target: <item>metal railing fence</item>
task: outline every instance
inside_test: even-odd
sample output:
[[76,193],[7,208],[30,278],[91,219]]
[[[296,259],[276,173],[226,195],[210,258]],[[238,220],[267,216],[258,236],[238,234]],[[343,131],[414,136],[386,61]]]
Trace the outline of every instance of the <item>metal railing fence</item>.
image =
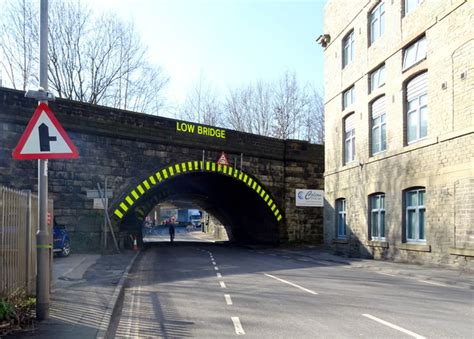
[[18,289],[25,289],[28,293],[33,294],[35,290],[36,266],[36,230],[38,222],[37,202],[37,197],[28,191],[19,191],[5,187],[0,186],[0,294],[7,295]]

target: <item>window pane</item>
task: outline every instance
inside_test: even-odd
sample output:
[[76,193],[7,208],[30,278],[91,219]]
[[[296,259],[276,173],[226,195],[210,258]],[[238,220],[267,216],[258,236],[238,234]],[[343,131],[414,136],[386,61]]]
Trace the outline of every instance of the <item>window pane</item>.
[[425,58],[426,56],[426,38],[421,38],[416,44],[418,45],[417,48],[416,62],[417,62]]
[[418,205],[417,202],[418,202],[417,195],[417,191],[411,191],[407,192],[407,200],[406,202],[407,206],[413,206],[413,207]]
[[386,150],[386,127],[385,122],[381,127],[381,144],[380,149],[381,151]]
[[407,239],[415,239],[415,233],[416,217],[415,210],[408,210],[407,213]]
[[417,136],[417,116],[416,111],[413,111],[408,113],[408,122],[407,137],[408,141],[412,141],[418,139]]
[[385,66],[383,66],[380,68],[379,77],[379,87],[385,83]]
[[425,205],[424,201],[425,197],[425,192],[424,190],[420,190],[419,193],[419,206],[423,206]]
[[380,218],[380,234],[379,236],[383,238],[385,237],[385,211],[381,211]]
[[352,151],[351,158],[350,161],[351,159],[351,161],[355,159],[355,140],[354,137],[351,141],[352,146],[351,144]]
[[420,209],[419,212],[419,239],[421,240],[425,240],[424,223],[425,225],[425,211],[424,209]]
[[378,237],[380,236],[378,232],[378,213],[376,212],[372,212],[371,215],[371,234],[372,238]]
[[412,65],[414,64],[415,56],[416,51],[413,45],[409,47],[404,51],[403,68],[404,70],[408,68]]
[[423,137],[427,136],[427,107],[425,106],[420,109],[420,138]]

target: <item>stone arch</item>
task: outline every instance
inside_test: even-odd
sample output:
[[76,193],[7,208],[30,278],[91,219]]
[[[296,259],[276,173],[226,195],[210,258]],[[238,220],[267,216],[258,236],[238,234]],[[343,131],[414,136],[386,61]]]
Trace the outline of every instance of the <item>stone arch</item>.
[[282,210],[277,204],[267,189],[252,175],[229,166],[218,164],[214,162],[206,161],[206,162],[194,160],[177,163],[169,165],[158,170],[153,174],[142,180],[135,186],[129,189],[127,193],[123,194],[121,199],[116,202],[113,209],[113,215],[119,220],[123,219],[129,210],[139,204],[143,196],[150,190],[159,186],[176,177],[192,173],[211,173],[228,177],[241,182],[245,184],[248,189],[253,191],[261,200],[278,222],[283,220]]

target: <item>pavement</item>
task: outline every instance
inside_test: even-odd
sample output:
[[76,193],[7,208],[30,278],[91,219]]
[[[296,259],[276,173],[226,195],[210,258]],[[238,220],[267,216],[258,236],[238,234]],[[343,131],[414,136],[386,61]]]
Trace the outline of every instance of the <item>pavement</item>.
[[[55,257],[53,267],[53,276],[51,296],[50,319],[35,324],[34,328],[26,331],[11,334],[6,338],[106,338],[117,306],[120,307],[126,278],[139,252],[127,251],[120,254],[104,255],[82,254],[72,254],[66,258]],[[474,290],[474,272],[457,268],[425,266],[421,265],[372,260],[368,259],[347,258],[334,255],[319,247],[313,246],[299,246],[295,247],[275,248],[247,247],[252,251],[269,254],[286,259],[290,258],[301,261],[314,262],[320,265],[334,266],[339,265],[346,269],[355,269],[376,271],[382,274],[397,276],[401,275],[423,281],[429,284]],[[200,233],[197,237],[208,241],[210,236]],[[177,237],[176,241],[181,240]]]
[[131,268],[139,252],[125,251],[120,254],[101,255],[72,253],[68,258],[54,257],[53,267],[50,311],[49,319],[35,324],[33,328],[20,332],[11,333],[7,338],[105,338],[116,306],[120,298],[127,274]]
[[360,269],[379,272],[386,275],[403,276],[419,280],[436,285],[443,285],[469,289],[474,290],[474,271],[459,267],[427,265],[405,263],[366,259],[342,257],[332,254],[323,248],[318,246],[298,246],[293,247],[270,249],[266,250],[274,253],[275,255],[283,257],[292,256],[303,261],[315,261],[319,264],[330,266],[337,264],[349,269]]

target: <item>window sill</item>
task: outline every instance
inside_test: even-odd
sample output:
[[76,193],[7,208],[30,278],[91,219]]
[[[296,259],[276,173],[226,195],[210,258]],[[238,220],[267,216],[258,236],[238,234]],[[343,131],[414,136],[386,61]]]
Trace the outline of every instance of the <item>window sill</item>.
[[450,248],[449,250],[449,254],[454,255],[467,256],[474,257],[474,249],[456,248]]
[[333,244],[348,244],[348,239],[333,239]]
[[383,240],[368,240],[366,244],[371,247],[388,248],[389,246],[388,242]]
[[431,246],[429,245],[424,244],[406,243],[402,243],[397,245],[397,247],[402,250],[412,251],[423,252],[431,252]]

